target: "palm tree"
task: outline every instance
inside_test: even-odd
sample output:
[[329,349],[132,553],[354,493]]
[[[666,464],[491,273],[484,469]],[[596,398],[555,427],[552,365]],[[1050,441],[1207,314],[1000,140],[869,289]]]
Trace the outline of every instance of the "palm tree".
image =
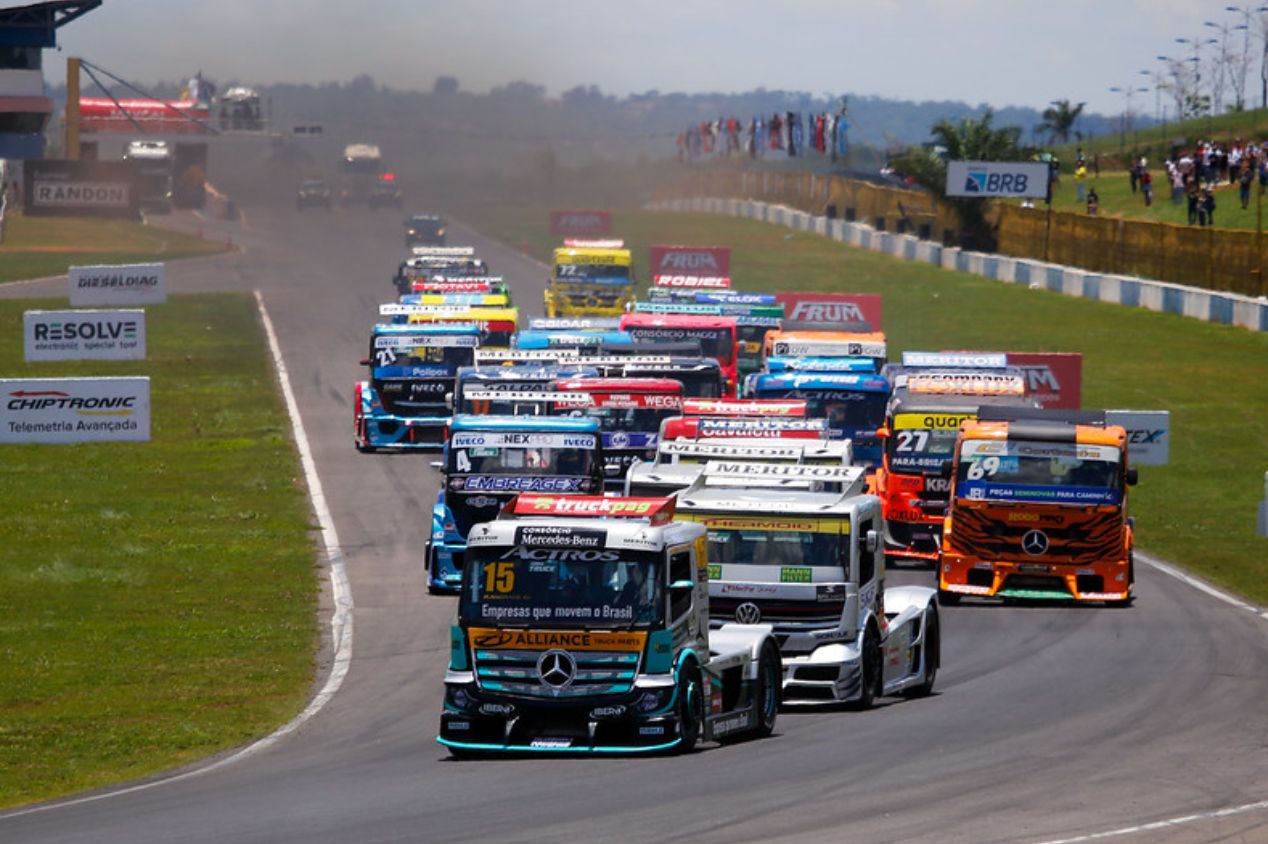
[[986,219],[987,200],[983,198],[948,197],[946,193],[947,161],[1017,161],[1023,157],[1019,144],[1022,130],[1018,127],[992,127],[993,111],[989,109],[978,119],[968,116],[958,124],[942,119],[931,127],[932,143],[925,148],[912,148],[893,162],[895,168],[910,175],[914,181],[950,207],[956,213],[961,225],[961,241],[985,249],[993,249],[994,234]]
[[1040,127],[1049,134],[1049,142],[1054,145],[1068,142],[1079,117],[1084,109],[1086,103],[1082,102],[1072,106],[1069,100],[1056,100],[1042,114],[1043,120]]

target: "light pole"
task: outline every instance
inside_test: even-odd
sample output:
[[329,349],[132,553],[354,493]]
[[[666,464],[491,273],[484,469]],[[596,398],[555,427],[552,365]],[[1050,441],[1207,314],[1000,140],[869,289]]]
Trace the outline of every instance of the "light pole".
[[[1177,36],[1175,43],[1184,44],[1192,47],[1194,52],[1195,77],[1194,94],[1197,106],[1201,108],[1201,47],[1218,43],[1217,39],[1211,38],[1204,39],[1200,37],[1191,39]],[[1206,109],[1209,119],[1210,113],[1210,104]],[[1210,131],[1210,122],[1208,118],[1208,135]]]
[[1155,100],[1155,121],[1161,123],[1162,129],[1161,140],[1165,146],[1167,138],[1167,126],[1165,112],[1162,105],[1162,92],[1166,85],[1166,78],[1161,71],[1142,70],[1137,73],[1151,80],[1156,95]]
[[1127,125],[1131,112],[1131,100],[1135,93],[1147,93],[1150,89],[1141,87],[1128,86],[1113,86],[1108,89],[1110,92],[1122,94],[1124,98],[1124,108],[1122,118],[1120,125],[1120,153],[1125,152],[1125,134]]
[[1219,50],[1215,66],[1215,77],[1212,87],[1212,105],[1215,113],[1222,113],[1223,97],[1227,85],[1226,76],[1231,77],[1230,69],[1231,59],[1228,46],[1229,37],[1233,31],[1240,29],[1249,29],[1245,25],[1233,26],[1212,21],[1204,21],[1204,26],[1215,29],[1220,33],[1219,44]]
[[[1261,16],[1258,21],[1259,25],[1258,35],[1264,46],[1261,56],[1261,108],[1268,108],[1268,20]],[[1247,31],[1245,46],[1248,63],[1249,49],[1249,37],[1252,30],[1251,22],[1256,16],[1268,11],[1268,6],[1246,7],[1235,5],[1227,5],[1224,10],[1241,14]],[[1245,68],[1242,69],[1244,79]]]

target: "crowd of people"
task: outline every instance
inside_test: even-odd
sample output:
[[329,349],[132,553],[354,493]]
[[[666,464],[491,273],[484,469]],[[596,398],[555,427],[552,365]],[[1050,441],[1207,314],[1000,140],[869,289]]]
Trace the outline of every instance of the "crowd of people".
[[732,117],[700,122],[679,133],[676,138],[678,161],[684,161],[715,157],[732,157],[742,155],[757,159],[770,155],[801,156],[813,151],[837,160],[846,156],[848,126],[844,112],[811,114],[789,111],[766,116],[756,115],[748,120]]

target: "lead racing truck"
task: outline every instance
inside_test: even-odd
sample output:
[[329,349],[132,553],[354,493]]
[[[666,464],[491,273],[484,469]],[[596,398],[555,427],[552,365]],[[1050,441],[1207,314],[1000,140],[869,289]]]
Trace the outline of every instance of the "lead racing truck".
[[457,620],[452,633],[439,740],[454,756],[514,752],[618,754],[691,751],[699,741],[770,735],[780,704],[780,658],[770,626],[729,624],[711,630],[709,620],[708,547],[703,526],[673,520],[673,502],[661,499],[519,495],[493,521],[478,525],[471,532]]
[[708,531],[711,623],[723,627],[731,622],[771,624],[783,656],[783,701],[792,704],[816,705],[851,702],[864,709],[882,695],[924,696],[931,692],[941,660],[939,622],[935,590],[917,585],[886,588],[879,499],[866,493],[865,471],[857,467],[712,461],[696,484],[678,495],[679,517],[701,523]]

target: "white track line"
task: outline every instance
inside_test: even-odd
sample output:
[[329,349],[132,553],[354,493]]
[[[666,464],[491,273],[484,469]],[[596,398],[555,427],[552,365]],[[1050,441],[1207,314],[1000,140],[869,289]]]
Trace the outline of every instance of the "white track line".
[[1061,839],[1048,840],[1040,844],[1078,844],[1086,842],[1168,829],[1202,821],[1215,820],[1261,810],[1268,810],[1268,800],[1255,803],[1148,823],[1114,830]]
[[1268,619],[1268,610],[1264,610],[1216,587],[1170,564],[1150,555],[1140,552],[1136,552],[1135,557],[1153,568],[1239,610],[1246,611],[1259,616],[1264,619]]
[[257,289],[255,296],[285,402],[291,420],[294,439],[300,455],[314,511],[319,521],[323,542],[329,562],[330,580],[334,611],[330,621],[334,656],[330,672],[323,686],[299,715],[273,733],[225,757],[203,766],[174,775],[111,791],[41,805],[0,815],[0,820],[88,803],[150,789],[198,776],[233,764],[267,749],[295,731],[318,713],[340,688],[350,666],[353,634],[353,603],[342,550],[323,490],[274,329],[261,294]]

